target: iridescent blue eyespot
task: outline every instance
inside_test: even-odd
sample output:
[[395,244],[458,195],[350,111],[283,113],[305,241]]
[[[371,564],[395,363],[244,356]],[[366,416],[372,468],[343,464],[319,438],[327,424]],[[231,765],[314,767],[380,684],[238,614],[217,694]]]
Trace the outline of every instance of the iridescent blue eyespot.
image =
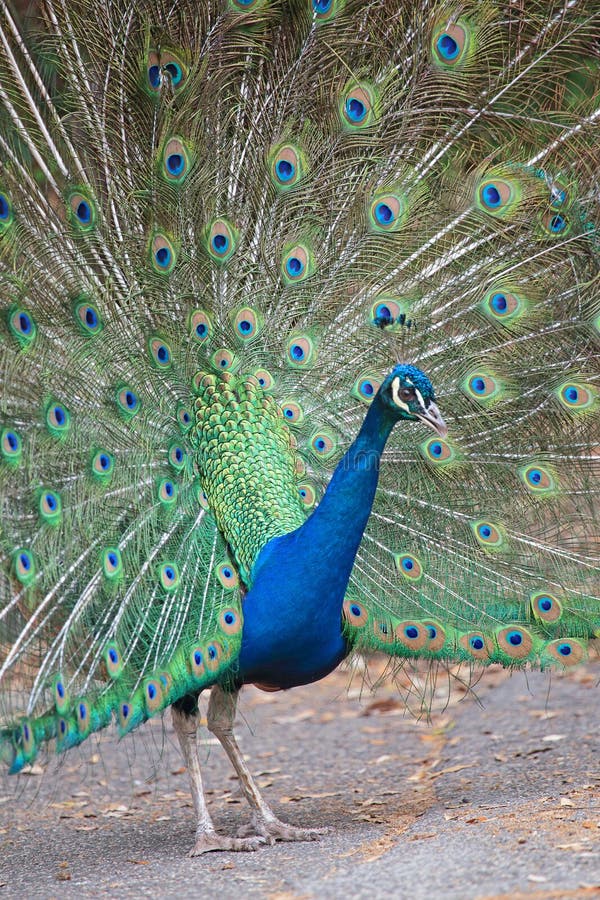
[[496,208],[500,206],[502,202],[501,194],[497,187],[493,184],[489,183],[483,188],[481,195],[483,202],[490,208]]
[[113,664],[117,664],[119,660],[118,654],[116,650],[114,648],[110,648],[109,652],[109,656],[110,660]]
[[567,224],[567,221],[565,217],[559,214],[552,216],[549,224],[551,232],[555,233],[559,233],[565,229]]
[[179,153],[172,153],[167,157],[166,162],[167,168],[170,174],[174,176],[179,176],[185,168],[185,161],[183,155]]
[[293,344],[290,349],[290,352],[293,358],[298,361],[302,361],[305,356],[305,351],[300,344]]
[[0,221],[7,221],[10,217],[10,205],[6,196],[0,193]]
[[507,634],[507,639],[510,644],[514,646],[519,646],[523,641],[523,637],[521,633],[517,631],[512,631]]
[[211,660],[213,660],[216,658],[217,654],[216,648],[212,645],[209,645],[208,650],[208,655]]
[[172,253],[170,249],[165,246],[161,246],[155,253],[155,259],[158,266],[163,269],[168,268],[172,260]]
[[165,71],[170,75],[171,81],[174,86],[178,85],[182,79],[183,75],[182,69],[180,65],[174,61],[171,61],[163,67]]
[[56,684],[56,689],[57,693],[60,698],[64,698],[65,694],[64,684],[63,686],[62,682],[58,681]]
[[194,653],[194,661],[198,667],[199,666],[200,666],[202,662],[202,655],[200,651],[196,650]]
[[378,203],[375,208],[375,215],[378,222],[383,225],[389,225],[394,219],[394,215],[392,210],[387,204],[383,203]]
[[495,312],[501,315],[506,312],[508,307],[508,303],[505,295],[501,293],[498,293],[493,295],[490,299],[490,303]]
[[312,0],[312,3],[314,11],[319,14],[323,14],[327,13],[330,9],[332,5],[333,0]]
[[161,71],[159,66],[156,64],[149,67],[147,71],[150,85],[153,89],[158,89],[160,86],[162,78],[161,77]]
[[407,626],[404,631],[406,637],[412,640],[416,639],[419,635],[419,629],[415,626]]
[[75,213],[80,222],[85,225],[90,223],[92,217],[92,213],[90,205],[87,201],[81,200],[76,208]]
[[154,684],[150,683],[147,687],[147,694],[150,700],[153,700],[156,696],[157,693],[156,688]]
[[295,176],[295,167],[289,160],[283,159],[277,162],[275,166],[276,173],[279,179],[284,183],[290,181]]
[[224,254],[227,250],[229,246],[229,241],[228,236],[222,233],[218,233],[213,236],[211,243],[213,248],[216,252],[220,254]]
[[478,651],[484,649],[484,642],[482,637],[478,636],[472,636],[469,641],[470,645],[473,649]]
[[565,657],[571,655],[572,651],[571,645],[567,643],[563,643],[558,645],[557,649],[560,654]]
[[297,277],[302,274],[304,268],[304,264],[298,257],[292,256],[287,259],[286,264],[286,269],[288,273],[291,277]]
[[439,53],[445,60],[452,60],[456,58],[459,52],[459,45],[448,33],[442,33],[437,40],[436,46]]
[[355,97],[349,97],[346,101],[345,107],[347,116],[352,122],[359,123],[364,120],[367,114],[367,110],[365,105],[362,101]]

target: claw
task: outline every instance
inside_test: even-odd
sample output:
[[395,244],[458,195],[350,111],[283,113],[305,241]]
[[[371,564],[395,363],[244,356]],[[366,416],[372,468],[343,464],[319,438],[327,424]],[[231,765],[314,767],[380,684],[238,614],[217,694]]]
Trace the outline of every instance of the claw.
[[238,837],[234,838],[221,835],[214,832],[209,833],[205,833],[196,838],[196,842],[188,854],[189,858],[201,855],[208,852],[219,851],[246,852],[254,852],[262,845],[268,843],[262,835],[254,834],[250,837]]

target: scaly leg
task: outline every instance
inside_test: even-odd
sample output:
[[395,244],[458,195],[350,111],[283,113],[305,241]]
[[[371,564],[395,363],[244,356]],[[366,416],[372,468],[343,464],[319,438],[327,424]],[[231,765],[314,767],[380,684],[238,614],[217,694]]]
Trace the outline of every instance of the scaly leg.
[[206,852],[219,850],[230,851],[255,851],[265,840],[259,836],[248,838],[233,838],[220,835],[216,832],[205,801],[197,743],[197,721],[195,715],[189,715],[172,706],[172,717],[174,728],[178,738],[190,778],[191,790],[197,821],[195,844],[188,856],[197,856]]
[[251,808],[251,825],[244,828],[239,834],[256,834],[272,845],[276,841],[293,841],[316,840],[328,829],[305,829],[286,824],[279,820],[262,797],[242,756],[233,733],[233,725],[237,702],[238,692],[226,692],[217,685],[212,687],[207,715],[207,727],[219,740],[231,761],[240,781],[241,786]]

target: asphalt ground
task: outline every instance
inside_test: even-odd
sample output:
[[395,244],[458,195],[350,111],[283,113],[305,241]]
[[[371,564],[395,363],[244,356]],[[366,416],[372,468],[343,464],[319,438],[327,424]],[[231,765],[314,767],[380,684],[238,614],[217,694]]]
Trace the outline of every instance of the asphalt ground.
[[[316,843],[282,843],[250,853],[211,853],[192,860],[185,855],[193,843],[194,821],[187,780],[168,715],[143,727],[136,737],[119,741],[112,730],[24,775],[0,781],[0,898],[138,897],[297,900],[312,898],[406,898],[412,900],[562,900],[568,898],[600,898],[600,663],[592,663],[566,675],[488,670],[475,686],[439,673],[434,693],[427,675],[386,677],[382,662],[374,661],[367,677],[342,668],[320,683],[284,693],[266,694],[252,688],[244,690],[236,729],[242,749],[269,803],[280,818],[301,826],[326,826],[330,831]],[[205,784],[216,829],[232,834],[247,821],[248,811],[223,750],[202,726]],[[418,718],[406,712],[406,694],[425,695],[429,715]],[[381,681],[374,695],[368,683]]]

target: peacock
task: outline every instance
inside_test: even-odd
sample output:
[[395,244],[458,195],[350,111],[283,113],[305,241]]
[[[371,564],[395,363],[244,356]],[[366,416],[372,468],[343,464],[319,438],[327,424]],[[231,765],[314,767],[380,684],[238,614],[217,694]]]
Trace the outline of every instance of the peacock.
[[[169,708],[188,770],[198,826],[192,856],[212,850],[251,850],[276,840],[312,840],[320,831],[282,824],[261,796],[232,734],[237,697],[245,683],[276,691],[320,680],[351,654],[382,653],[426,666],[569,668],[585,659],[599,634],[600,252],[598,237],[600,9],[595,0],[485,0],[481,2],[365,0],[38,0],[27,11],[0,0],[0,757],[11,774],[25,769],[48,744],[63,752],[115,721],[121,736]],[[236,838],[216,833],[204,800],[197,742],[198,696],[209,688],[208,725],[229,755],[251,809],[251,824]]]

